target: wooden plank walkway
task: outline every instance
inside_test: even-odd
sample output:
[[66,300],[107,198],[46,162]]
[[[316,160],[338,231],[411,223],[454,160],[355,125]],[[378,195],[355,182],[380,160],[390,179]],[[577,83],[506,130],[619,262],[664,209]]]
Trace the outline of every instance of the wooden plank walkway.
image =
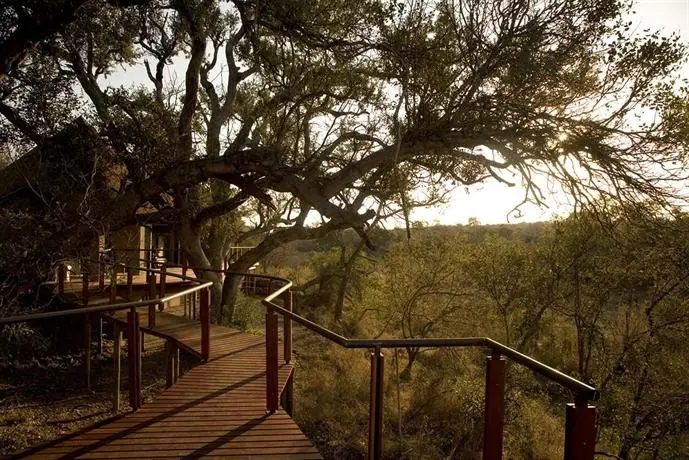
[[[186,373],[177,383],[140,409],[23,453],[16,458],[124,458],[128,459],[171,458],[197,458],[286,459],[322,459],[312,443],[283,409],[273,414],[266,413],[265,337],[247,334],[230,328],[211,325],[210,360]],[[156,312],[156,328],[149,330],[146,315],[141,311],[142,328],[147,332],[161,337],[174,339],[181,347],[200,355],[200,327],[197,321],[163,312]],[[281,392],[293,370],[293,364],[282,364],[279,369],[279,385]],[[119,315],[114,319],[124,321],[123,316]],[[279,362],[284,363],[281,353]]]

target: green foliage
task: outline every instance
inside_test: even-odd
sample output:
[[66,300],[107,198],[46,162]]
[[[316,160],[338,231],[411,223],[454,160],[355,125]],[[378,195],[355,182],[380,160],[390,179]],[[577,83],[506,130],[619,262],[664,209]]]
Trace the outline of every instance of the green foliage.
[[[414,240],[393,243],[373,264],[361,299],[349,298],[339,325],[351,336],[396,337],[490,336],[599,388],[604,396],[598,404],[601,430],[597,450],[624,458],[679,458],[689,447],[689,422],[685,408],[689,398],[689,347],[685,339],[689,331],[689,272],[685,263],[688,253],[689,220],[685,214],[659,214],[656,207],[644,205],[633,210],[614,208],[605,213],[586,211],[556,222],[529,227],[472,227],[416,229]],[[406,350],[386,352],[386,454],[391,458],[479,458],[482,425],[483,356],[467,350]],[[355,458],[364,453],[363,441],[355,433],[367,411],[367,362],[357,354],[334,347],[321,348],[307,341],[300,349],[298,381],[308,402],[297,412],[308,433],[316,438],[331,458]],[[514,364],[508,368],[505,458],[546,459],[562,457],[564,404],[573,398],[558,385],[535,379],[532,373]],[[333,303],[320,305],[319,321],[326,322]],[[311,312],[308,302],[299,302],[299,308]],[[322,263],[322,251],[313,263]]]
[[264,318],[263,315],[263,307],[260,301],[254,298],[240,294],[235,305],[234,315],[232,321],[232,325],[246,331],[262,331]]

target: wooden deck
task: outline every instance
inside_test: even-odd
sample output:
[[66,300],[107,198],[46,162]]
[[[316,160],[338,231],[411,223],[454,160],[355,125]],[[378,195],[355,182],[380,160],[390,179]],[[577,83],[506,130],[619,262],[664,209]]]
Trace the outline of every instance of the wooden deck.
[[[189,371],[175,384],[139,410],[110,420],[80,432],[22,453],[15,458],[204,458],[208,457],[252,459],[322,459],[312,443],[282,408],[273,414],[266,413],[265,341],[263,337],[248,334],[229,328],[211,325],[210,360]],[[147,317],[142,309],[141,316],[142,329],[157,336],[175,340],[179,346],[200,356],[200,329],[198,321],[163,312],[156,312],[156,328],[148,328]],[[293,370],[293,364],[282,364],[279,369],[279,387],[282,391]],[[121,313],[112,319],[119,321],[126,321]],[[279,362],[284,363],[281,354]]]

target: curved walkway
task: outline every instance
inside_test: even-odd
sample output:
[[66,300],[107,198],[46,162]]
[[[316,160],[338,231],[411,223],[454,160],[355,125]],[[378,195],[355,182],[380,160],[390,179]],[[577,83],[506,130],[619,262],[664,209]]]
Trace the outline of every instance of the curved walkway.
[[[265,341],[263,337],[251,335],[229,328],[211,325],[211,355],[209,361],[190,370],[175,384],[139,410],[107,421],[77,433],[20,454],[17,458],[196,458],[287,459],[322,459],[312,443],[282,408],[273,414],[266,413]],[[199,331],[198,322],[159,311],[156,315],[156,328],[150,331],[144,324],[142,329],[158,336],[175,340],[181,347],[200,354],[200,338],[188,331]],[[293,370],[293,364],[282,364],[279,369],[279,386],[282,391]]]

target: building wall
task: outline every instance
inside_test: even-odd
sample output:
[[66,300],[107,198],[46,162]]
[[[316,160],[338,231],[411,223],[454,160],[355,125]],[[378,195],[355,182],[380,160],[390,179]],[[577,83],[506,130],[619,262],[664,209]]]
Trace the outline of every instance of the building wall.
[[112,233],[110,236],[110,245],[117,255],[117,262],[124,263],[129,266],[139,266],[139,259],[141,256],[141,250],[146,246],[142,246],[142,239],[143,227],[136,225],[131,225],[122,229]]

